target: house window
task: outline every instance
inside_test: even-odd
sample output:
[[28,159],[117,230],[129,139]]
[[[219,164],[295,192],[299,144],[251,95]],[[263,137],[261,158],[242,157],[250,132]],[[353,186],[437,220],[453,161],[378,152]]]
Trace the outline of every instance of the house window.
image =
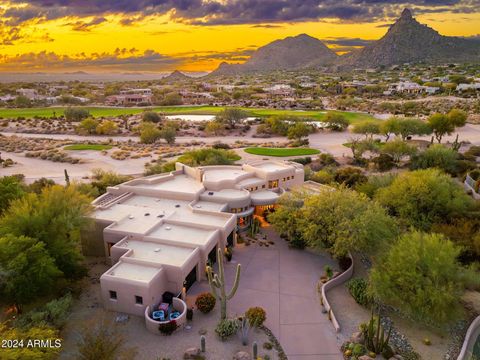
[[109,292],[110,296],[110,299],[113,300],[117,300],[117,292],[115,291],[110,290]]
[[139,305],[143,305],[143,297],[141,296],[136,295],[135,298],[135,303]]
[[294,178],[293,174],[291,178],[294,179]]
[[265,189],[266,185],[264,185],[266,184],[262,185],[262,189]]
[[286,178],[288,179],[286,180],[290,180],[290,176]]

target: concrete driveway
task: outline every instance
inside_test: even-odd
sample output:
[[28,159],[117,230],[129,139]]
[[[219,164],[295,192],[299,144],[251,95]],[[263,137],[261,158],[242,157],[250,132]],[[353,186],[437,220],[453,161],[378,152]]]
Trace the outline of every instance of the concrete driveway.
[[[267,311],[267,319],[265,325],[270,328],[282,345],[287,355],[290,360],[330,360],[343,359],[339,350],[340,342],[327,315],[322,313],[322,309],[316,289],[316,285],[325,265],[334,265],[333,261],[326,255],[320,255],[301,250],[289,249],[286,242],[279,237],[271,228],[261,230],[276,244],[267,248],[256,245],[245,246],[234,249],[234,259],[226,265],[226,277],[229,290],[233,280],[236,263],[242,264],[240,285],[236,295],[228,304],[228,312],[230,316],[243,314],[250,306],[261,306]],[[208,282],[203,281],[194,285],[189,291],[190,296],[209,290]]]

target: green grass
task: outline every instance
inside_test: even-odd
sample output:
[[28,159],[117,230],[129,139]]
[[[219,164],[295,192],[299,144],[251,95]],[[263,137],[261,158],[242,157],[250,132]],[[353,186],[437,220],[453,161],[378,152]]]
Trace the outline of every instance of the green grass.
[[68,145],[64,147],[64,150],[79,150],[79,151],[83,150],[87,150],[100,151],[113,149],[111,145],[93,144],[74,144],[72,145]]
[[285,157],[292,156],[296,156],[311,155],[318,154],[321,152],[317,149],[305,148],[270,148],[254,147],[244,149],[244,151],[250,154],[266,156]]
[[[223,107],[205,106],[165,106],[163,107],[127,108],[105,107],[85,107],[93,117],[102,117],[137,114],[148,110],[152,110],[164,113],[168,115],[182,114],[183,115],[214,115],[223,110]],[[0,108],[0,118],[12,118],[23,117],[25,118],[61,116],[66,107],[43,107],[41,108]],[[314,111],[310,110],[306,111],[287,110],[254,108],[241,108],[248,112],[250,116],[255,117],[282,116],[306,117],[321,121],[326,114],[321,111]],[[374,119],[370,114],[336,111],[335,112],[343,114],[351,123]]]

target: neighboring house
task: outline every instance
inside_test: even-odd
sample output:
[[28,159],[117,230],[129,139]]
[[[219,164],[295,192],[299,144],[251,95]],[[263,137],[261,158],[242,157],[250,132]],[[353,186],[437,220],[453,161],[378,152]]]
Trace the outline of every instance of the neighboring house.
[[180,91],[180,94],[182,98],[183,103],[190,104],[203,104],[211,102],[216,98],[213,95],[208,92],[195,92],[189,91],[183,90],[185,91]]
[[295,89],[290,86],[291,85],[285,84],[277,84],[270,87],[264,88],[263,90],[268,93],[272,95],[283,96],[291,96],[295,93]]
[[17,95],[22,96],[24,96],[30,100],[37,100],[41,98],[36,89],[26,89],[22,88],[16,90]]
[[247,230],[255,216],[264,216],[273,210],[280,195],[286,190],[304,183],[304,170],[302,165],[293,162],[273,161],[257,161],[241,166],[210,166],[193,168],[177,162],[174,172],[132,180],[114,187],[109,187],[107,193],[94,200],[95,211],[92,216],[95,221],[95,229],[82,235],[82,245],[86,254],[97,255],[104,254],[113,266],[100,277],[101,293],[105,307],[110,310],[143,316],[147,307],[159,304],[165,291],[177,294],[187,290],[196,280],[206,279],[205,270],[206,265],[216,263],[216,250],[236,246],[237,232]]
[[105,103],[108,105],[124,106],[139,105],[150,105],[152,102],[152,95],[130,94],[122,94],[120,95],[115,95],[109,96],[105,99]]
[[480,89],[480,83],[465,84],[463,83],[457,85],[456,90],[458,92],[460,92],[472,90],[479,91]]
[[416,83],[408,81],[400,82],[399,83],[391,84],[388,89],[384,94],[388,95],[394,93],[401,93],[416,94],[425,93],[430,95],[434,94],[440,90],[440,87],[423,86]]

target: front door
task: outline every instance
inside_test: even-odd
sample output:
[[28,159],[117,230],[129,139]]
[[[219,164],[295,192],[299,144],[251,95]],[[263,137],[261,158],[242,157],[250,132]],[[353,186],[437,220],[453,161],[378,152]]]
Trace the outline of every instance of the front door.
[[185,287],[187,291],[188,291],[191,286],[196,282],[197,278],[197,266],[195,266],[190,272],[185,279],[184,284]]

